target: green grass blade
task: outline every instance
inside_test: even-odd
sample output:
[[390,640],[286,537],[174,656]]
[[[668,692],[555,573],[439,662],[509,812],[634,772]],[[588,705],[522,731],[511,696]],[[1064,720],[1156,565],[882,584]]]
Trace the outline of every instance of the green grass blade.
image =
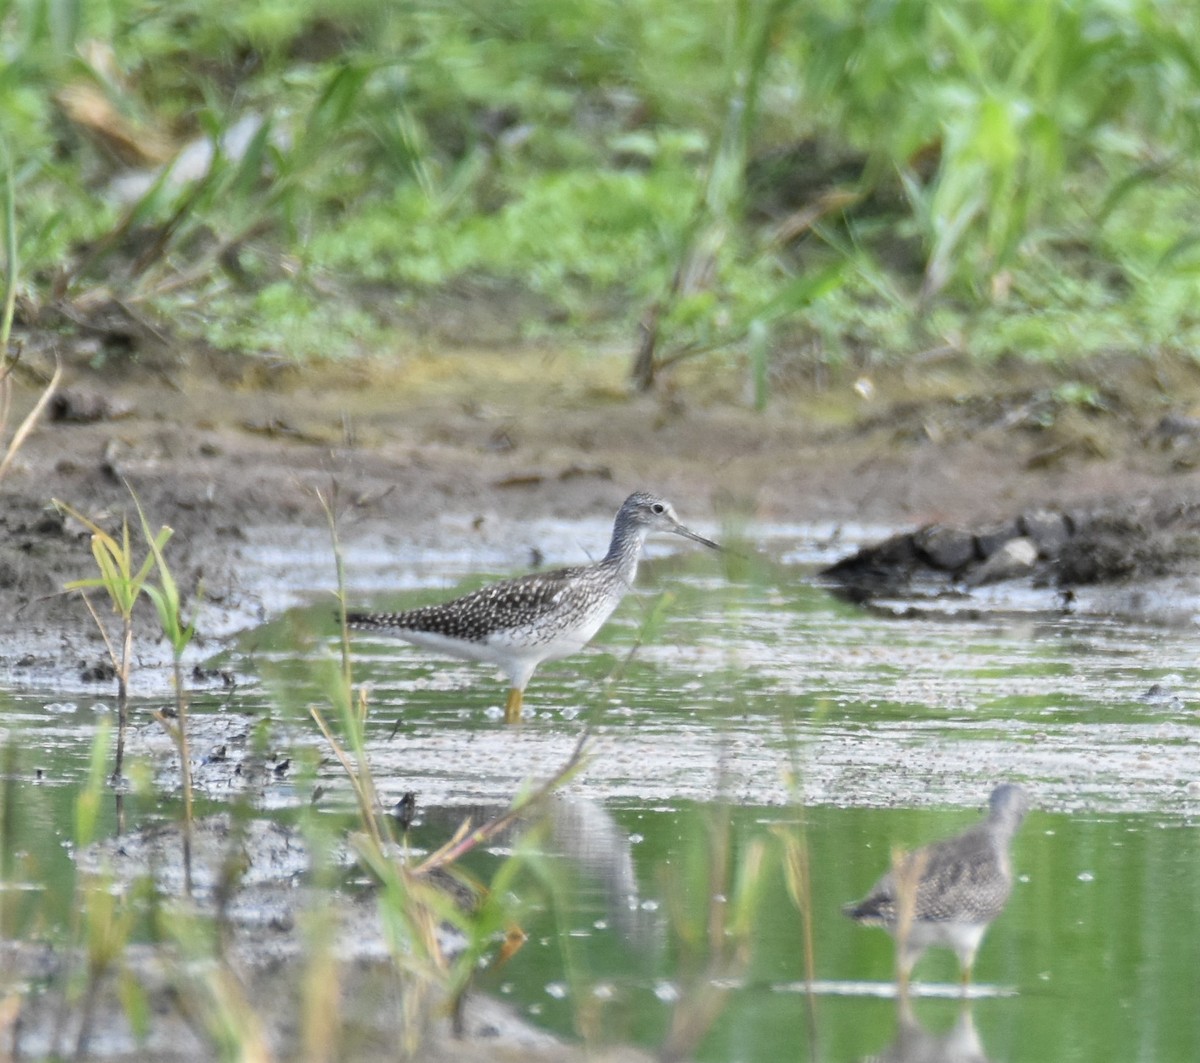
[[9,340],[14,313],[19,268],[15,211],[15,197],[13,171],[6,142],[0,136],[0,163],[3,167],[2,206],[4,222],[3,238],[5,253],[5,268],[3,309],[0,318],[0,365],[7,360]]

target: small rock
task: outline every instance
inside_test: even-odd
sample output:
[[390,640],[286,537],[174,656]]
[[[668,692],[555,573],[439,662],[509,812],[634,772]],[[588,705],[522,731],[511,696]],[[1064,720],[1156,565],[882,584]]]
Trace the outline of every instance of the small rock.
[[914,545],[935,567],[948,571],[958,571],[976,558],[975,537],[969,530],[948,525],[933,524],[921,529],[913,535]]
[[61,511],[51,508],[46,508],[32,525],[29,530],[36,534],[43,535],[63,535],[65,519]]
[[1086,532],[1092,524],[1096,517],[1096,513],[1092,510],[1081,508],[1074,508],[1064,512],[1063,516],[1069,531],[1072,536]]
[[1164,449],[1168,449],[1182,442],[1186,443],[1200,438],[1200,419],[1193,417],[1169,413],[1163,416],[1153,431],[1153,435],[1157,437]]
[[985,559],[990,557],[1009,541],[1021,535],[1020,531],[1015,520],[1009,520],[986,525],[976,530],[975,535],[975,543],[978,554]]
[[1063,514],[1045,510],[1038,510],[1023,514],[1019,519],[1020,528],[1024,535],[1033,541],[1041,555],[1049,559],[1055,558],[1070,536],[1070,529]]
[[134,413],[133,403],[123,400],[115,400],[100,392],[82,388],[63,388],[51,399],[48,409],[49,417],[52,421],[75,423],[87,423],[114,420],[130,416]]
[[115,669],[109,660],[101,658],[93,663],[80,662],[80,681],[85,682],[106,682],[116,677]]
[[1172,711],[1182,711],[1186,707],[1184,702],[1169,685],[1163,683],[1155,682],[1139,697],[1142,702]]
[[1019,537],[1010,540],[987,559],[967,574],[964,581],[971,586],[975,586],[1024,577],[1032,572],[1039,556],[1038,548],[1029,537]]

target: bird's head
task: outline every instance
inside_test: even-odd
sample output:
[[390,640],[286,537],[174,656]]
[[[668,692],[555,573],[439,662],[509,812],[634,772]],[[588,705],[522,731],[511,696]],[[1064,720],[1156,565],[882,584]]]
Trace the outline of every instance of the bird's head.
[[625,501],[618,514],[618,523],[625,521],[635,527],[647,531],[661,531],[673,533],[700,543],[710,548],[720,550],[720,545],[690,530],[680,522],[672,505],[666,499],[648,492],[639,491],[629,496]]

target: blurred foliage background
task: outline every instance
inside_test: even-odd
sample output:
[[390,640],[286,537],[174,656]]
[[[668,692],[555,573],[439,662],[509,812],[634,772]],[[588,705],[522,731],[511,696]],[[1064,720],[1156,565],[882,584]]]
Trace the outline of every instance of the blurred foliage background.
[[981,358],[1071,359],[1099,352],[1195,348],[1200,287],[1200,11],[1181,0],[713,0],[509,0],[505,3],[361,0],[0,0],[0,132],[15,186],[21,284],[18,324],[75,330],[117,312],[185,341],[303,358],[395,349],[398,335],[433,333],[445,341],[524,342],[561,334],[629,353],[631,373],[644,388],[677,359],[754,360],[804,367],[893,361],[947,348]]

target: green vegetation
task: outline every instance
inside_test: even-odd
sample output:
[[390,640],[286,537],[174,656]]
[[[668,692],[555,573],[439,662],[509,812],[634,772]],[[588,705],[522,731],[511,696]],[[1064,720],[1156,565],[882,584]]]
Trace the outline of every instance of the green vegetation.
[[510,337],[559,331],[626,344],[642,385],[680,357],[750,358],[760,402],[767,358],[803,363],[878,360],[945,345],[978,356],[1062,357],[1195,344],[1200,232],[1196,220],[1200,16],[1185,2],[897,2],[768,0],[605,3],[417,4],[197,0],[185,7],[138,0],[79,5],[61,0],[32,0],[0,7],[0,123],[12,154],[26,278],[20,319],[69,327],[105,309],[219,345],[302,357],[394,348],[412,328],[436,319],[445,300],[502,311]]
[[184,689],[182,658],[195,633],[195,616],[188,622],[184,623],[182,603],[178,585],[164,556],[163,547],[173,532],[164,526],[157,535],[153,533],[135,494],[134,502],[138,512],[143,536],[153,558],[153,569],[159,582],[144,581],[141,589],[153,602],[163,634],[172,648],[172,679],[175,695],[175,711],[173,719],[160,709],[155,716],[173,740],[179,758],[183,801],[182,846],[185,890],[190,895],[192,891],[192,844],[194,800],[188,733],[189,700]]
[[10,161],[0,138],[0,163],[3,167],[0,210],[3,220],[3,243],[5,258],[3,307],[0,311],[0,481],[2,481],[18,451],[51,399],[61,378],[61,365],[56,361],[55,371],[31,409],[9,438],[7,432],[13,392],[13,373],[19,361],[19,350],[13,354],[10,343],[19,273],[14,182]]
[[[67,504],[55,499],[53,503],[64,513],[84,525],[91,534],[91,548],[99,575],[72,581],[63,588],[68,591],[78,590],[102,637],[118,684],[118,734],[112,779],[118,784],[122,778],[128,718],[128,688],[134,660],[133,647],[134,629],[133,612],[139,598],[148,585],[147,581],[173,531],[164,525],[153,539],[147,533],[147,552],[140,565],[135,563],[128,522],[123,520],[119,539]],[[119,620],[119,639],[115,642],[87,592],[94,589],[101,589],[106,593]]]

